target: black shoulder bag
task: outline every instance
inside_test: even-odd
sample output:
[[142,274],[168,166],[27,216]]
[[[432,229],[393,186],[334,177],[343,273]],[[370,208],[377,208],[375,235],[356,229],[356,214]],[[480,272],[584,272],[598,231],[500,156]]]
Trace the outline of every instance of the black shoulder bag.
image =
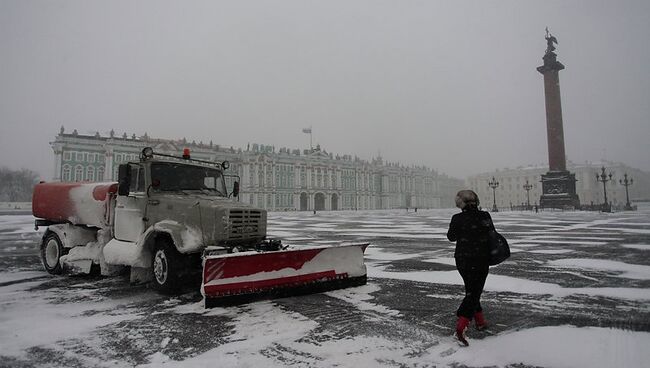
[[490,230],[488,234],[488,244],[490,252],[489,257],[489,265],[496,265],[501,263],[505,260],[510,257],[510,251],[508,243],[506,239],[500,234],[495,230]]

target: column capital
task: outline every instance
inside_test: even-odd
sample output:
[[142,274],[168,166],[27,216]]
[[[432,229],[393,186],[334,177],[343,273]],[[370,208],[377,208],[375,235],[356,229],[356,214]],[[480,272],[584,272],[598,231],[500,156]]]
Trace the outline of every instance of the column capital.
[[106,145],[104,145],[105,154],[107,157],[111,157],[113,155],[114,151],[114,147]]
[[556,71],[556,72],[564,69],[565,67],[561,62],[557,61],[557,55],[552,52],[546,53],[543,58],[544,64],[536,68],[538,72],[542,74],[546,74],[547,72]]

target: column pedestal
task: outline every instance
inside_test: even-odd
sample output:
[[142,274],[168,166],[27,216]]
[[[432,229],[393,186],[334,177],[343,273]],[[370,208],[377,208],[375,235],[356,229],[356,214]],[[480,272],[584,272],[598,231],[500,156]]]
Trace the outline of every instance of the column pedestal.
[[580,208],[580,202],[577,194],[576,193],[576,183],[575,174],[571,173],[568,171],[551,171],[541,175],[542,179],[542,195],[540,199],[540,207],[545,208],[577,209]]

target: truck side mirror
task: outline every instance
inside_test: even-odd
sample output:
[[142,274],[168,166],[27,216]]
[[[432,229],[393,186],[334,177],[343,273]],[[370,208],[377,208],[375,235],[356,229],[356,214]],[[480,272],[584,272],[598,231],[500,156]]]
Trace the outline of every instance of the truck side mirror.
[[233,186],[233,190],[232,195],[235,197],[239,197],[240,185],[238,181],[234,181]]
[[131,169],[129,164],[121,164],[118,169],[118,195],[125,196],[129,195],[130,191],[131,173]]

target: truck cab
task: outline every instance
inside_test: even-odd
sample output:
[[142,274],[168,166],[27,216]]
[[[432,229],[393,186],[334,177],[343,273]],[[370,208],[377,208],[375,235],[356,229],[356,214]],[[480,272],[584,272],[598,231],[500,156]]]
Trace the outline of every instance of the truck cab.
[[238,196],[238,180],[230,193],[226,187],[224,169],[229,163],[211,164],[188,158],[178,160],[168,157],[160,159],[144,155],[140,162],[131,162],[120,166],[119,173],[118,193],[115,210],[114,237],[122,241],[137,242],[144,233],[153,230],[157,231],[179,227],[183,228],[181,235],[169,230],[180,253],[192,253],[201,251],[208,246],[219,246],[231,249],[236,247],[247,248],[255,245],[265,238],[266,228],[266,212],[231,199]]
[[[69,182],[70,189],[54,195],[58,200],[46,195],[48,184],[63,186],[69,183],[45,183],[37,186],[34,196],[34,215],[41,218],[40,225],[48,225],[41,252],[44,266],[51,273],[60,273],[65,263],[91,263],[100,265],[103,274],[111,274],[116,267],[131,266],[131,281],[152,281],[156,288],[164,292],[173,292],[180,286],[181,278],[201,270],[201,258],[205,251],[227,253],[256,248],[266,237],[266,211],[235,200],[239,193],[238,176],[224,173],[229,166],[228,162],[217,163],[193,159],[187,149],[181,157],[155,153],[148,147],[142,150],[139,160],[120,165],[116,192],[110,192],[100,201],[83,197],[81,189],[84,185]],[[37,212],[37,206],[46,202],[53,206],[64,201],[70,213],[54,216],[48,211]],[[234,180],[230,192],[226,186],[226,176]],[[97,183],[85,185],[99,187]],[[91,187],[86,192],[97,191]],[[102,220],[87,221],[98,217]]]

